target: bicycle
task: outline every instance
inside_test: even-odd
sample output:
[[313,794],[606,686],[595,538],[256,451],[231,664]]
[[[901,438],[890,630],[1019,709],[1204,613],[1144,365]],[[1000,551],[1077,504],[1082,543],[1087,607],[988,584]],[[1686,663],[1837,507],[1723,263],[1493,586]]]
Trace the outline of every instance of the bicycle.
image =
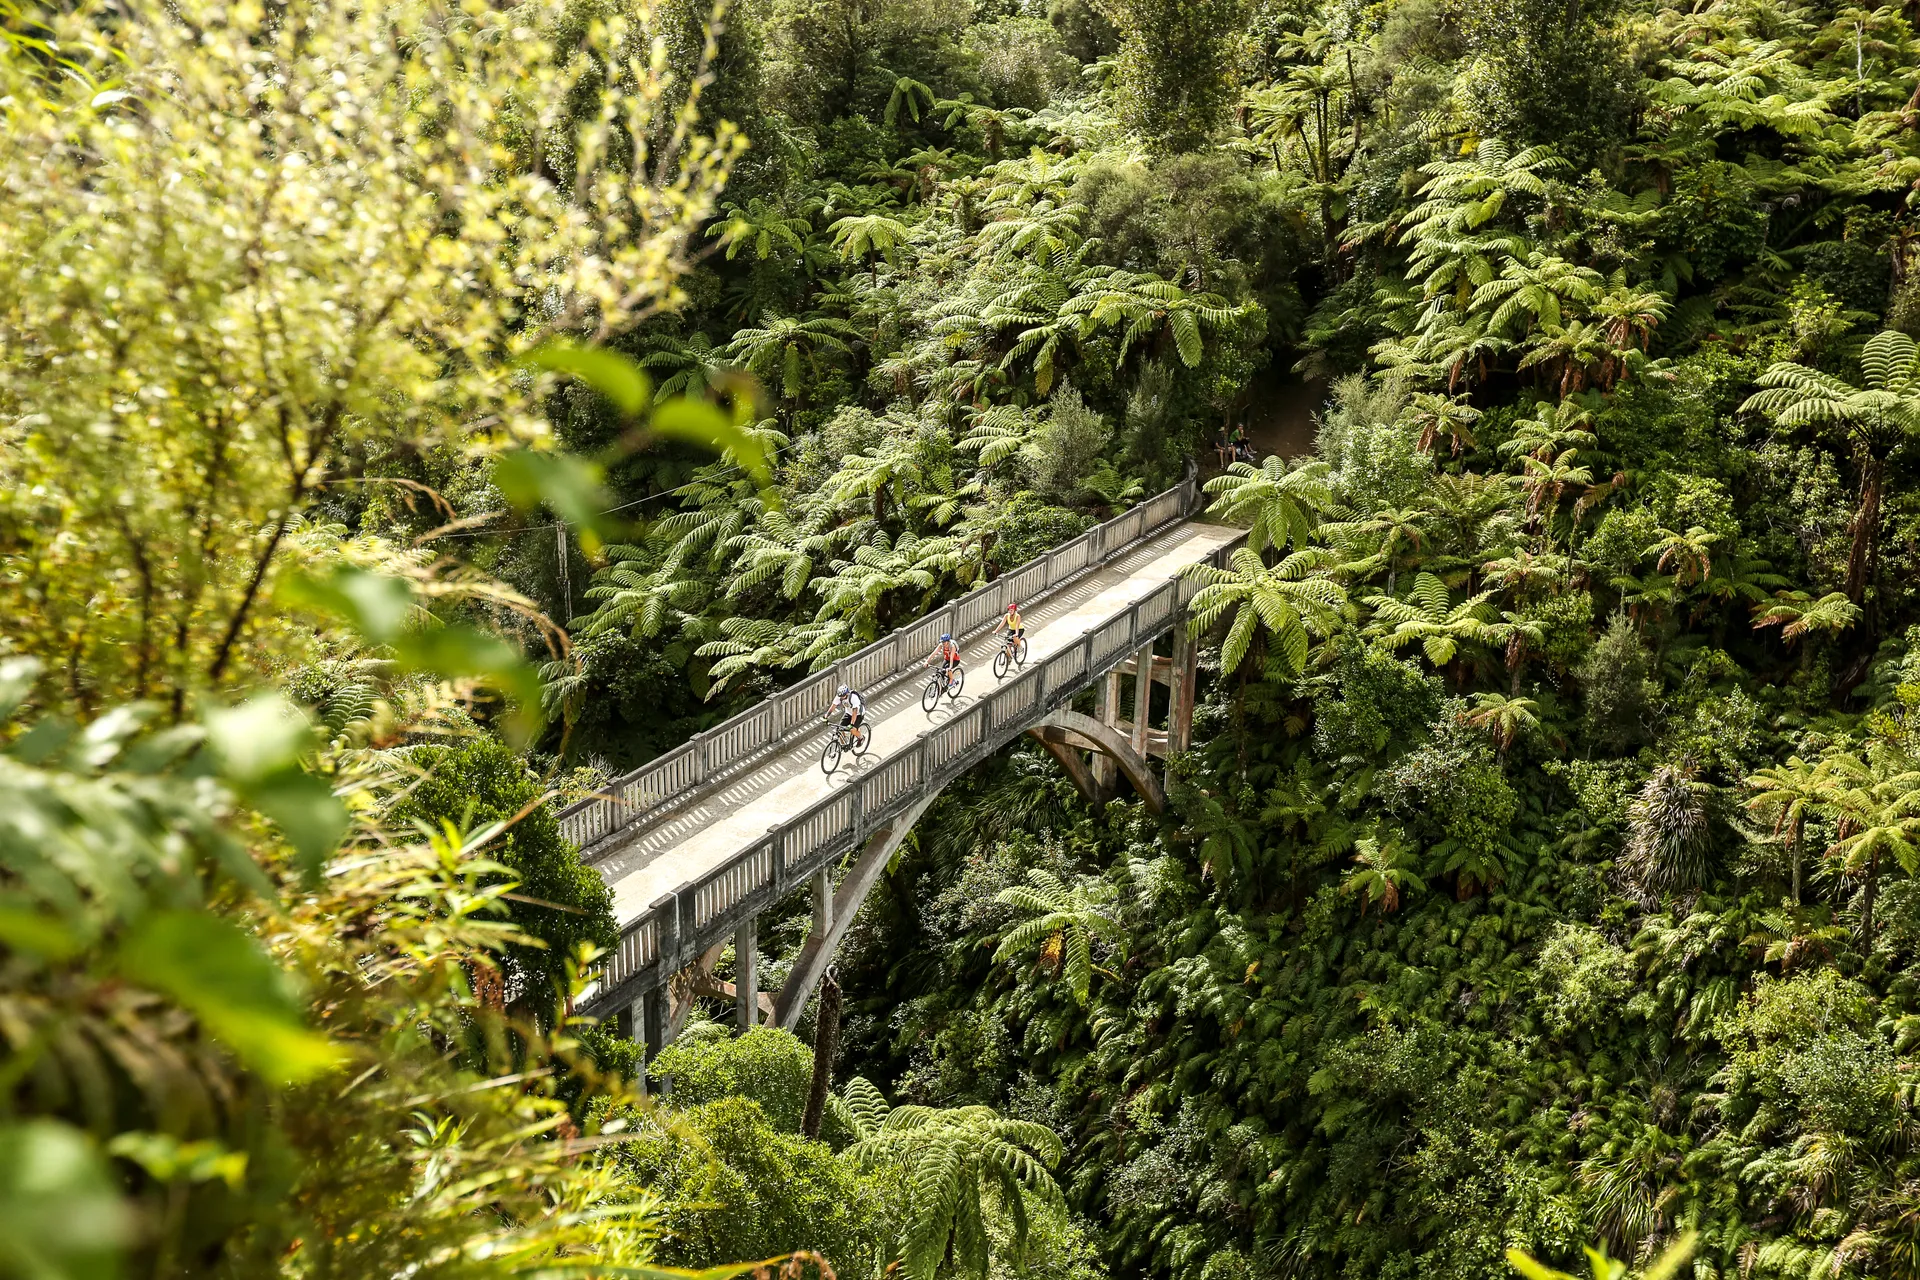
[[835,771],[843,753],[850,751],[857,758],[865,755],[870,746],[871,735],[869,727],[863,720],[859,725],[836,725],[830,733],[821,756],[821,765],[823,772],[829,775]]
[[951,700],[957,700],[964,683],[964,668],[956,664],[951,670],[950,676],[944,669],[936,670],[931,674],[922,694],[921,703],[924,712],[931,714],[943,694]]
[[1016,637],[1010,635],[1004,640],[1000,650],[993,659],[992,668],[997,679],[1004,679],[1010,666],[1023,668],[1028,654],[1028,642],[1024,635]]

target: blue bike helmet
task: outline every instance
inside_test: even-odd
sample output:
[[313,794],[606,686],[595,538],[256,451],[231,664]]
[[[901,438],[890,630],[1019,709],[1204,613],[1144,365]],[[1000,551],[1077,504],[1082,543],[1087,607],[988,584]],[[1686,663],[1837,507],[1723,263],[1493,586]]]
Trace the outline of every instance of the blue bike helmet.
[[944,643],[951,642],[953,636],[949,633],[943,633],[939,639]]

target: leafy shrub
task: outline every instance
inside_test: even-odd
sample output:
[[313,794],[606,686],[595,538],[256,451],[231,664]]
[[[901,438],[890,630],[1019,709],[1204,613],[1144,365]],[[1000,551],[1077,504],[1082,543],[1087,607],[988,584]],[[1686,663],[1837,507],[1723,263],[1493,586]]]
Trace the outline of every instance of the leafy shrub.
[[1536,996],[1546,1027],[1557,1036],[1604,1026],[1631,990],[1635,974],[1631,956],[1591,926],[1564,921],[1554,927],[1536,962],[1537,985]]
[[580,862],[578,849],[563,837],[553,810],[540,800],[542,789],[519,756],[495,738],[479,737],[454,746],[420,746],[407,752],[407,762],[424,775],[401,796],[389,814],[394,824],[421,823],[437,833],[446,822],[466,831],[513,819],[513,824],[487,848],[487,854],[507,867],[519,882],[518,895],[531,900],[510,902],[510,920],[545,946],[514,944],[507,951],[508,994],[512,998],[529,998],[538,1009],[564,981],[567,959],[582,942],[609,949],[618,941],[610,891],[600,875]]
[[812,1050],[789,1031],[758,1026],[737,1037],[718,1023],[695,1023],[658,1055],[651,1070],[657,1077],[670,1078],[675,1105],[690,1107],[729,1098],[743,1098],[755,1103],[766,1123],[783,1133],[799,1133],[812,1071]]
[[1055,499],[1072,499],[1100,460],[1114,432],[1102,416],[1087,407],[1078,390],[1063,382],[1052,394],[1046,414],[1041,417],[1018,454],[1021,470],[1034,489]]
[[1390,379],[1376,384],[1356,374],[1333,383],[1332,406],[1320,421],[1317,443],[1318,456],[1332,466],[1337,489],[1346,501],[1363,509],[1398,508],[1409,506],[1424,488],[1433,470],[1433,458],[1418,447],[1421,429],[1400,414],[1407,398],[1404,384]]
[[1463,888],[1486,886],[1504,877],[1505,846],[1520,802],[1484,739],[1449,715],[1435,728],[1432,740],[1409,753],[1381,777],[1378,790],[1385,807],[1431,846],[1428,853],[1441,873],[1456,876]]
[[1328,760],[1374,763],[1415,742],[1439,713],[1443,687],[1439,678],[1424,674],[1418,666],[1372,646],[1351,646],[1342,654],[1334,672],[1314,697],[1314,748]]
[[1047,503],[1036,495],[1022,492],[1009,499],[1002,512],[994,558],[1003,569],[1014,568],[1083,532],[1095,522],[1090,517]]
[[1730,1102],[1752,1129],[1869,1135],[1888,1133],[1894,1124],[1895,1067],[1892,1048],[1874,1028],[1876,1002],[1868,988],[1828,967],[1782,979],[1760,976],[1749,998],[1716,1026],[1713,1033],[1730,1054],[1725,1076]]
[[663,1199],[662,1217],[669,1233],[659,1248],[663,1262],[700,1268],[806,1249],[822,1252],[842,1275],[865,1276],[881,1269],[894,1222],[904,1209],[905,1186],[885,1173],[865,1173],[824,1143],[807,1139],[772,1121],[755,1099],[722,1094],[693,1106],[676,1096],[673,1105],[659,1110],[627,1110],[605,1119],[622,1119],[633,1136],[614,1148],[617,1166]]
[[1078,77],[1078,65],[1065,49],[1065,43],[1052,24],[1036,18],[1015,17],[969,27],[964,40],[965,48],[977,58],[979,74],[1001,106],[1043,109],[1058,90],[1071,86]]
[[1612,751],[1623,751],[1650,739],[1661,690],[1652,678],[1653,663],[1632,623],[1616,614],[1574,674],[1584,694],[1586,730],[1600,746]]

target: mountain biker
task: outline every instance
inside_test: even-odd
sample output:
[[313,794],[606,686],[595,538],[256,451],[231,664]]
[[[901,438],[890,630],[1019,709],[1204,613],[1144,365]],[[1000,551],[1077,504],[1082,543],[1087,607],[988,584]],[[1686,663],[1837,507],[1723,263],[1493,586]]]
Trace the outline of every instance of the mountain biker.
[[1018,602],[1010,602],[1000,623],[996,628],[996,633],[1000,628],[1005,627],[1009,643],[1017,643],[1024,635],[1024,624]]
[[827,712],[828,719],[837,711],[842,711],[841,726],[850,730],[861,723],[864,717],[864,700],[861,694],[845,685],[841,685]]
[[953,671],[960,665],[960,650],[950,633],[943,633],[934,651],[922,666],[931,665],[936,659],[940,660],[943,683],[950,683]]

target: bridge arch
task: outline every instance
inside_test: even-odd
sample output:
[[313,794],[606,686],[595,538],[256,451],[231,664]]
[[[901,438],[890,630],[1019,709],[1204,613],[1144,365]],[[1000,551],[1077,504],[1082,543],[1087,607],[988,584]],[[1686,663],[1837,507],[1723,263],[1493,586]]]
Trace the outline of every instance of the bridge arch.
[[1061,707],[1027,730],[1062,766],[1084,796],[1096,804],[1111,798],[1111,788],[1102,783],[1094,769],[1078,755],[1082,749],[1105,757],[1124,775],[1150,811],[1160,815],[1166,807],[1164,791],[1148,766],[1147,760],[1115,726],[1073,710]]

